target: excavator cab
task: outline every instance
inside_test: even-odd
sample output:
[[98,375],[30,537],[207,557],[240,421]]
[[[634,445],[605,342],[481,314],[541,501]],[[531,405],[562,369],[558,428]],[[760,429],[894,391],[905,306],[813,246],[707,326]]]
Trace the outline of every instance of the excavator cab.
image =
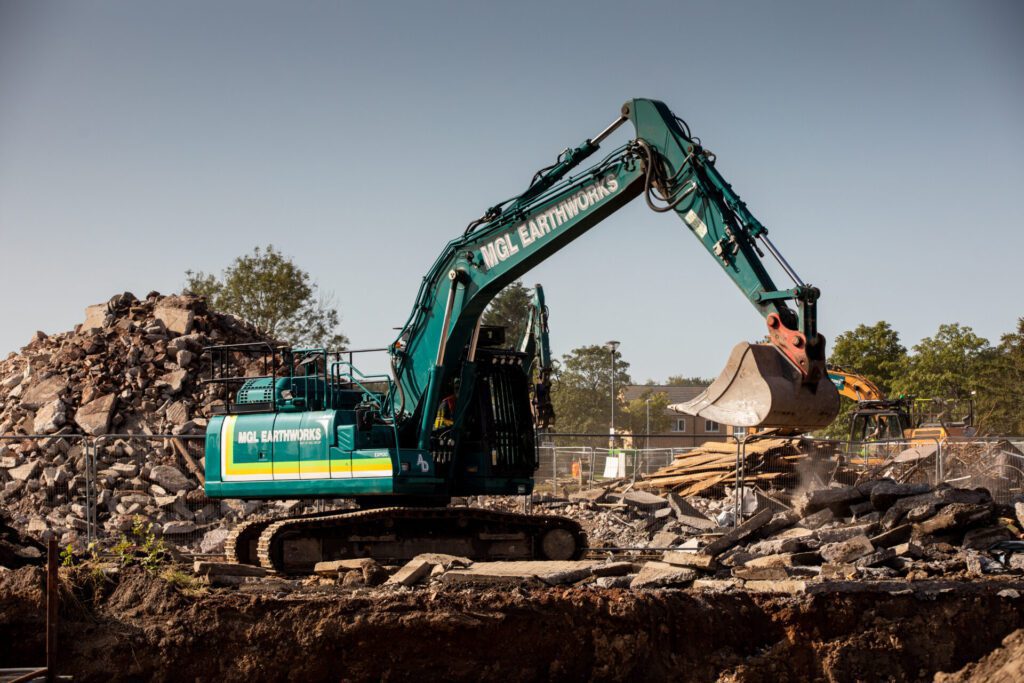
[[856,443],[860,442],[898,440],[904,439],[912,427],[910,418],[905,400],[888,400],[860,401],[851,421],[850,443]]

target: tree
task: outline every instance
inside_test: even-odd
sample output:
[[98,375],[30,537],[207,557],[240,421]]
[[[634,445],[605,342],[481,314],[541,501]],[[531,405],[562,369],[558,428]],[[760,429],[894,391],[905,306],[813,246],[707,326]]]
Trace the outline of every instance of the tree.
[[504,288],[491,302],[483,314],[483,325],[496,325],[504,327],[506,331],[506,340],[509,345],[515,345],[521,337],[529,317],[532,304],[532,298],[529,290],[519,281],[515,281]]
[[895,379],[901,374],[907,359],[907,349],[901,344],[898,333],[885,321],[880,321],[870,326],[861,324],[851,331],[847,331],[837,336],[833,343],[829,363],[866,377],[872,381],[887,395],[892,392]]
[[[650,389],[645,389],[638,398],[631,400],[625,407],[623,425],[616,424],[617,430],[626,431],[634,435],[663,433],[668,430],[671,420],[670,416],[665,413],[670,400],[667,393]],[[633,442],[635,447],[647,447],[642,438],[634,438]],[[648,429],[648,415],[649,417],[649,432]]]
[[706,387],[710,385],[712,380],[707,379],[695,376],[691,377],[685,377],[681,375],[673,375],[668,377],[665,383],[668,386],[695,387]]
[[[898,333],[885,321],[880,321],[872,325],[862,324],[837,336],[832,345],[829,363],[866,377],[876,384],[887,397],[892,393],[894,381],[902,374],[907,358],[907,351],[900,341]],[[828,438],[843,439],[848,437],[851,415],[858,405],[853,401],[841,399],[840,411],[831,425],[822,431],[822,435]]]
[[273,338],[299,346],[322,347],[340,351],[349,341],[338,329],[340,317],[330,295],[323,295],[310,275],[269,244],[264,250],[256,246],[251,254],[239,256],[222,273],[220,277],[202,272],[186,271],[186,289],[195,294],[206,296],[213,309],[245,319]]
[[913,347],[914,353],[907,361],[905,374],[893,382],[894,389],[922,398],[935,398],[961,400],[969,398],[980,386],[980,380],[986,365],[992,362],[992,349],[987,339],[977,336],[970,327],[954,323],[941,325],[935,336],[925,338]]
[[1000,345],[994,349],[989,362],[985,363],[982,369],[981,386],[977,391],[977,422],[979,429],[992,434],[1011,435],[1024,435],[1024,318],[1020,318],[1015,332],[1007,333],[1002,336]]
[[[611,352],[604,346],[593,345],[576,348],[565,354],[552,382],[552,398],[560,432],[607,433],[610,425],[611,409]],[[629,364],[622,360],[620,352],[615,351],[616,427],[619,430],[620,419],[626,416],[621,390],[632,382],[628,371]]]

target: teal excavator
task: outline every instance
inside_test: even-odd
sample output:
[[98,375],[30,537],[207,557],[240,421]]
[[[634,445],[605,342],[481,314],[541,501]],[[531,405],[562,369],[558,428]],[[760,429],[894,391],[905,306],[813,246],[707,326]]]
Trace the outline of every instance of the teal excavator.
[[[445,552],[477,559],[572,559],[582,554],[587,541],[579,524],[563,517],[521,514],[447,505],[453,496],[530,494],[537,465],[536,426],[551,422],[547,386],[550,364],[543,301],[535,302],[536,318],[519,344],[505,342],[503,329],[480,324],[486,306],[502,289],[640,195],[656,213],[675,213],[766,321],[769,344],[738,344],[721,376],[698,399],[676,408],[729,425],[813,429],[830,423],[838,411],[838,396],[825,371],[825,339],[816,331],[818,290],[802,281],[770,241],[767,231],[717,171],[714,156],[662,102],[634,98],[609,126],[536,173],[525,192],[492,206],[445,247],[422,280],[410,316],[389,348],[391,374],[365,377],[354,364],[353,354],[266,346],[260,371],[233,375],[241,347],[210,347],[211,383],[221,385],[224,399],[212,416],[206,434],[206,495],[212,498],[269,499],[349,498],[358,509],[247,521],[235,528],[226,545],[229,559],[287,573],[309,572],[320,561],[366,557],[398,562],[424,552]],[[637,133],[587,169],[578,169],[627,120]],[[767,252],[793,281],[793,287],[779,290],[762,262]]]

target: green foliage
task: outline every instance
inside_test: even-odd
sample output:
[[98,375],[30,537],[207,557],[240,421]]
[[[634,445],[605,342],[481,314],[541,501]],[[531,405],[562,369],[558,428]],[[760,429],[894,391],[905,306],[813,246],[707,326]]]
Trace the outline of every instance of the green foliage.
[[60,553],[61,562],[61,566],[66,567],[72,567],[76,565],[74,549],[72,544],[68,544],[66,548]]
[[[555,374],[552,385],[552,398],[560,432],[608,433],[611,410],[611,352],[603,346],[592,345],[574,349],[564,356],[561,365]],[[626,416],[621,390],[632,381],[628,372],[629,364],[622,360],[621,353],[615,351],[616,428],[621,430],[620,416]]]
[[213,309],[240,317],[254,324],[263,332],[275,338],[300,346],[323,347],[335,350],[343,348],[349,340],[338,331],[340,317],[330,295],[323,295],[310,275],[269,244],[264,250],[257,246],[251,254],[239,256],[222,273],[220,277],[202,272],[186,271],[186,290],[206,297]]
[[122,534],[117,544],[112,547],[112,552],[118,559],[121,566],[139,565],[150,571],[154,571],[170,560],[170,554],[163,540],[157,536],[153,530],[153,524],[140,517],[135,517],[130,536]]
[[859,325],[854,330],[841,333],[833,342],[829,363],[866,377],[874,382],[887,397],[892,392],[894,381],[901,375],[907,359],[907,349],[901,344],[898,333],[885,321],[880,321],[872,325]]
[[1011,435],[1024,435],[1024,318],[1019,318],[1016,331],[1003,335],[999,346],[995,348],[988,363],[984,363],[977,396],[977,424],[980,429],[992,434]]
[[532,297],[529,289],[524,286],[521,281],[516,281],[505,287],[491,302],[483,314],[483,324],[502,326],[506,331],[506,342],[511,346],[518,343],[526,326],[532,304]]
[[[668,431],[671,419],[665,412],[669,403],[669,396],[664,392],[645,389],[639,397],[629,401],[625,408],[622,427],[617,423],[617,430],[624,430],[634,435],[648,434],[648,415],[649,417],[650,434],[658,434]],[[634,439],[634,445],[638,447],[645,446],[642,439]]]
[[[907,358],[907,350],[900,341],[898,333],[884,320],[871,325],[861,324],[854,329],[842,333],[833,341],[828,363],[865,377],[876,384],[886,397],[891,396],[894,382],[903,373]],[[831,425],[820,432],[824,438],[848,439],[851,417],[856,408],[856,402],[842,398],[839,413]]]
[[691,377],[687,377],[680,375],[671,375],[664,384],[669,386],[692,387],[706,387],[710,385],[712,380],[695,376]]
[[979,389],[986,365],[993,361],[993,351],[987,340],[976,335],[970,327],[954,323],[941,325],[935,336],[925,338],[913,347],[914,353],[907,361],[905,373],[892,383],[895,390],[921,398],[936,398],[960,400],[970,398],[972,391]]

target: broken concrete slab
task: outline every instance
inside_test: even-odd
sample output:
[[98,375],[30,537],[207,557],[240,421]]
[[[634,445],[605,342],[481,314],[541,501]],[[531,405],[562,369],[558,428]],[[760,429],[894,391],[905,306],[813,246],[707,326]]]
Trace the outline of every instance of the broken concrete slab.
[[156,306],[153,312],[154,317],[158,320],[162,322],[165,328],[176,335],[181,335],[188,334],[191,330],[194,319],[194,314],[192,310],[188,309],[169,306]]
[[857,524],[818,530],[816,534],[817,538],[824,544],[841,542],[860,535],[869,536],[873,535],[878,529],[878,525],[873,523]]
[[575,502],[585,502],[596,503],[601,502],[606,499],[609,491],[605,488],[592,488],[569,494],[569,500]]
[[694,580],[691,586],[692,590],[698,590],[716,592],[726,591],[736,589],[742,587],[742,582],[736,578],[728,579],[716,579],[700,578]]
[[913,530],[912,524],[904,524],[870,538],[873,545],[877,547],[892,547],[910,540]]
[[152,468],[149,475],[149,479],[155,482],[168,491],[177,493],[177,492],[193,489],[193,484],[178,468],[168,465],[159,465]]
[[415,585],[425,579],[430,573],[434,565],[427,561],[414,559],[408,562],[388,579],[386,583],[407,586]]
[[737,527],[727,532],[704,548],[700,552],[707,555],[716,556],[724,551],[755,533],[770,522],[775,513],[771,509],[764,509]]
[[808,529],[817,529],[835,520],[835,516],[830,508],[823,508],[823,509],[804,517],[798,522],[799,526]]
[[675,566],[706,570],[712,570],[718,565],[715,557],[705,554],[681,551],[666,551],[662,557],[662,562]]
[[805,516],[827,507],[832,508],[834,512],[847,512],[851,504],[867,497],[855,486],[842,487],[821,489],[807,492],[798,498],[794,506],[796,510]]
[[679,587],[688,585],[699,576],[695,570],[688,568],[683,568],[660,562],[647,562],[630,584],[631,589],[652,588]]
[[85,312],[85,318],[79,332],[87,332],[96,329],[103,329],[109,313],[107,303],[87,306]]
[[75,414],[74,420],[85,433],[95,436],[104,435],[109,431],[112,415],[116,405],[116,394],[111,393],[95,399],[79,407]]
[[989,521],[992,516],[993,508],[991,504],[952,503],[944,508],[935,516],[913,526],[915,531],[921,534],[931,534],[941,531],[960,529]]
[[914,484],[910,483],[900,484],[889,482],[880,482],[871,489],[870,498],[876,510],[884,512],[900,498],[926,493],[932,488],[928,483]]
[[573,583],[590,575],[595,561],[497,561],[495,562],[476,562],[464,569],[454,569],[445,573],[442,578],[445,582],[462,583],[492,583],[506,581],[525,581],[536,580],[553,585]]
[[744,580],[787,580],[789,577],[786,567],[774,566],[765,567],[761,566],[742,566],[732,568],[731,573],[734,578]]
[[765,540],[752,544],[748,547],[748,551],[756,555],[772,555],[776,554],[797,552],[803,550],[806,546],[804,540],[798,537],[793,537],[789,538],[777,538]]
[[473,561],[465,557],[439,553],[422,553],[413,558],[415,560],[424,561],[436,566],[441,566],[446,570],[456,567],[467,567],[473,564]]
[[601,588],[616,588],[625,589],[630,587],[633,577],[628,575],[621,576],[607,576],[596,578],[594,584]]
[[22,408],[36,409],[55,401],[67,390],[69,384],[67,379],[60,375],[54,375],[33,384],[22,393],[20,400],[20,404]]
[[610,494],[610,498],[619,500],[631,507],[635,507],[655,509],[668,507],[669,503],[666,499],[645,491],[631,490],[620,494]]
[[807,592],[807,581],[795,580],[790,579],[788,580],[750,580],[746,581],[744,587],[749,591],[758,593],[801,594]]
[[897,553],[891,548],[882,547],[871,553],[854,560],[853,564],[857,567],[876,567],[896,557]]
[[670,531],[659,531],[652,537],[650,547],[655,548],[668,548],[676,545],[680,542],[681,538],[678,533]]
[[608,562],[594,565],[591,569],[592,575],[596,577],[619,577],[634,573],[636,571],[636,567],[632,562],[620,561],[618,562]]
[[350,558],[338,560],[319,562],[314,565],[314,573],[318,575],[330,577],[335,576],[341,572],[353,571],[356,570],[361,571],[367,566],[376,562],[370,558]]
[[788,510],[775,514],[772,518],[761,530],[761,535],[768,538],[790,528],[800,520],[801,516],[796,510]]
[[844,541],[823,545],[819,550],[819,554],[824,561],[830,563],[849,563],[874,552],[874,547],[867,536],[860,535]]

